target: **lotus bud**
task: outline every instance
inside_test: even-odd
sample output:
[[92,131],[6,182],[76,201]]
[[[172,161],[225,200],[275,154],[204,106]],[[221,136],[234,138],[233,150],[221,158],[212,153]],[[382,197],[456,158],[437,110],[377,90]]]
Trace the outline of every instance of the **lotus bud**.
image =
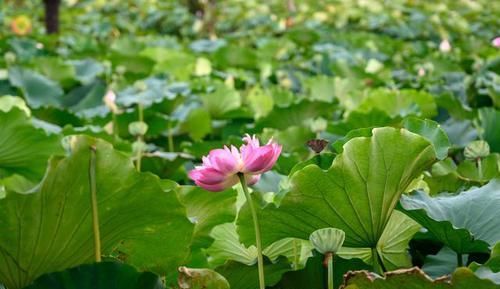
[[328,253],[334,253],[338,252],[342,245],[345,239],[345,232],[339,229],[333,228],[325,228],[314,231],[311,235],[309,239],[314,248],[319,252],[324,255]]
[[196,59],[195,70],[194,75],[197,76],[203,76],[210,75],[212,71],[212,68],[210,60],[207,60],[209,59],[202,57],[200,57]]
[[120,65],[116,67],[116,73],[120,75],[123,75],[126,71],[126,67],[121,65]]
[[148,129],[148,125],[145,122],[137,121],[129,124],[129,133],[134,136],[141,136],[145,135]]
[[234,88],[235,87],[235,83],[234,78],[232,75],[227,76],[224,82],[226,86],[230,88]]
[[500,36],[497,37],[492,40],[492,45],[497,48],[500,48]]
[[115,114],[116,114],[120,111],[119,110],[115,102],[116,100],[116,95],[112,90],[108,90],[103,99],[103,101],[105,104],[109,109],[109,110]]
[[4,54],[4,56],[5,62],[9,65],[11,65],[15,63],[16,61],[16,54],[12,52],[9,51]]
[[439,50],[444,53],[447,53],[451,51],[452,47],[450,43],[447,39],[443,39],[445,40],[442,40],[439,46]]
[[424,77],[426,73],[425,69],[421,67],[422,68],[419,68],[418,72],[418,76],[420,77]]
[[322,132],[326,130],[328,124],[326,119],[319,117],[311,122],[310,126],[312,131],[316,133]]
[[470,143],[465,147],[464,152],[464,156],[468,159],[473,160],[482,158],[487,157],[490,153],[490,149],[489,144],[485,141],[481,140],[477,140]]
[[134,86],[138,91],[143,92],[147,90],[148,88],[146,82],[142,81],[138,81],[134,83]]

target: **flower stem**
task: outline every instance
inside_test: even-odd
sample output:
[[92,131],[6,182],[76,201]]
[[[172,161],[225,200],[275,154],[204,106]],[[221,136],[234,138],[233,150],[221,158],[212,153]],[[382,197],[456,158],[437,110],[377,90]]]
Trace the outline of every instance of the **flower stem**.
[[334,288],[334,284],[333,267],[333,261],[334,257],[333,253],[326,253],[328,254],[324,257],[328,258],[328,289],[332,289]]
[[[140,148],[137,150],[136,161],[136,168],[139,173],[141,171],[141,167],[143,152],[142,144],[143,142],[143,135],[138,135],[137,138],[137,142],[141,144]],[[137,105],[138,113],[138,121],[142,123],[144,121],[143,106],[141,102],[139,101]]]
[[167,137],[168,141],[168,146],[169,152],[174,152],[174,144],[173,139],[172,126],[170,122],[169,121],[168,128],[168,133]]
[[256,211],[253,202],[249,193],[244,174],[238,172],[238,176],[241,184],[252,215],[254,226],[256,240],[257,252],[258,270],[260,289],[265,289],[264,266],[262,252],[261,236],[260,231],[260,227]]
[[96,147],[91,145],[90,150],[89,173],[89,180],[91,196],[92,215],[93,225],[94,242],[95,258],[95,262],[101,262],[101,251],[100,232],[99,227],[98,208],[97,204],[96,173]]
[[463,265],[462,254],[460,253],[455,254],[457,255],[457,267],[462,267]]

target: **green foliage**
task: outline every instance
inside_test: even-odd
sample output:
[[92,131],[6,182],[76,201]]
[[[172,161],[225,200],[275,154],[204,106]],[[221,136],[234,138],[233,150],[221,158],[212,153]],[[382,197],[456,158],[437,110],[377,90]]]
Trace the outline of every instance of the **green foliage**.
[[165,288],[158,275],[148,272],[137,272],[136,269],[128,265],[115,262],[104,262],[100,263],[86,264],[59,272],[46,274],[36,279],[32,285],[25,287],[25,289],[69,288],[74,286],[78,286],[88,288],[87,286],[98,289],[161,289]]
[[[115,151],[105,142],[86,137],[77,137],[72,140],[72,150],[70,156],[63,158],[53,158],[50,162],[48,172],[36,191],[28,194],[8,194],[0,203],[1,225],[0,246],[2,253],[0,271],[2,281],[9,289],[22,288],[42,274],[66,269],[92,260],[93,255],[92,230],[92,219],[90,207],[89,174],[90,147],[96,147],[97,190],[102,248],[103,254],[111,254],[121,241],[120,249],[127,261],[144,269],[148,268],[160,271],[159,265],[167,267],[166,271],[174,269],[187,255],[193,227],[186,218],[184,209],[173,192],[166,192],[161,188],[158,178],[149,174],[138,174],[126,156]],[[161,255],[162,263],[152,262]],[[156,242],[160,246],[151,246]],[[147,247],[154,250],[143,250]]]

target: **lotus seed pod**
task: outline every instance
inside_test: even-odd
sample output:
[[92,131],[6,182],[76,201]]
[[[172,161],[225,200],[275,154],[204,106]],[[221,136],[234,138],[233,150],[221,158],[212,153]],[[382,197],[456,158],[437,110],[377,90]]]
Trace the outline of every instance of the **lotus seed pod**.
[[465,158],[473,160],[479,158],[483,158],[489,155],[490,153],[490,149],[489,144],[485,141],[481,140],[477,140],[470,143],[465,147],[464,152]]
[[345,234],[342,230],[334,228],[325,228],[314,231],[311,235],[309,239],[314,248],[320,253],[325,254],[330,252],[335,253],[341,248],[343,243],[345,239]]
[[148,125],[146,123],[138,121],[137,121],[129,124],[129,133],[134,136],[143,135],[145,135],[148,129]]

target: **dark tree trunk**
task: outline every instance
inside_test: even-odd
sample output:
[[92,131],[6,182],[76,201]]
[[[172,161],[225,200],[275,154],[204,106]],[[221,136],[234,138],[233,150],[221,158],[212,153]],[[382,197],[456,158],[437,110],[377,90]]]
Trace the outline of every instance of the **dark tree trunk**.
[[188,10],[194,15],[200,16],[201,13],[201,16],[204,12],[204,5],[198,0],[187,0],[187,2]]
[[61,0],[43,0],[45,8],[45,20],[46,30],[48,34],[52,34],[60,32],[59,31],[59,8]]

